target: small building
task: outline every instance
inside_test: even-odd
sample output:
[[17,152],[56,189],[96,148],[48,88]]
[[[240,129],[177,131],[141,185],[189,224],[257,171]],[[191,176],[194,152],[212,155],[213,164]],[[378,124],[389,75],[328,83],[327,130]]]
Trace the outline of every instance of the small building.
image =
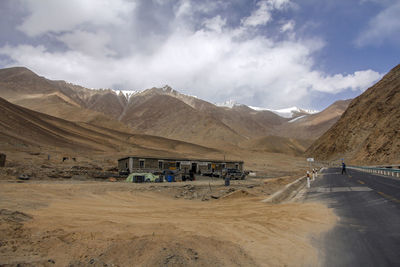
[[6,162],[6,155],[2,153],[0,153],[0,167],[4,167]]
[[197,173],[210,173],[216,171],[220,171],[225,168],[229,168],[236,169],[243,171],[243,161],[213,160],[195,159],[163,158],[149,157],[145,157],[129,156],[118,160],[118,168],[119,172],[127,172],[131,173],[135,170],[139,170],[143,171],[146,170],[150,171],[159,170],[161,171],[166,170],[184,170],[188,172],[191,170]]

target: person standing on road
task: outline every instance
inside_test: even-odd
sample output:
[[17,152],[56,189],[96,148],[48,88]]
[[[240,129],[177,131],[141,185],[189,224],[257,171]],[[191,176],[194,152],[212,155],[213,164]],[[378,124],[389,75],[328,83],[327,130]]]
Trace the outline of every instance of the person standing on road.
[[341,174],[344,175],[342,174],[347,174],[346,171],[346,166],[344,162],[342,162],[342,170]]

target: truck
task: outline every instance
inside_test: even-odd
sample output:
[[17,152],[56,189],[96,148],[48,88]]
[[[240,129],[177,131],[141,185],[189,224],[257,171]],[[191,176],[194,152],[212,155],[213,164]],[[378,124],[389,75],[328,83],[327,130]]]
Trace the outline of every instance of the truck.
[[247,175],[243,172],[237,169],[236,169],[226,168],[228,169],[223,169],[221,175],[222,178],[228,177],[232,180],[244,180],[246,176]]

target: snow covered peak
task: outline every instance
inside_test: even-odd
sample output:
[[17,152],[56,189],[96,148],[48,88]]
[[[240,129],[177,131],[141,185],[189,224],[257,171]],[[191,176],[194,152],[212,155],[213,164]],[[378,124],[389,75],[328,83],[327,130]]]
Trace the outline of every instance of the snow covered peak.
[[295,106],[287,108],[274,110],[274,109],[265,108],[250,106],[250,108],[251,108],[258,111],[264,111],[262,110],[270,111],[282,117],[287,118],[292,118],[297,114],[301,113],[312,114],[317,113],[320,111],[313,110],[309,110],[296,107]]
[[241,105],[239,104],[234,100],[230,99],[232,100],[225,101],[224,103],[217,103],[216,106],[223,107],[233,108],[235,106]]
[[160,89],[163,90],[161,91],[168,93],[178,93],[177,91],[172,88],[168,85],[166,85]]
[[132,97],[132,96],[137,94],[141,92],[139,91],[123,90],[119,90],[119,94],[120,94],[124,95],[127,99],[127,100],[131,99],[129,98]]

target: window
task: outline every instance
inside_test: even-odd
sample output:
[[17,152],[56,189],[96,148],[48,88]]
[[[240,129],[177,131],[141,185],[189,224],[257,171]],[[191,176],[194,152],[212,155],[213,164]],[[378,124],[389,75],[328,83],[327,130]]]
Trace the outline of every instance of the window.
[[159,161],[158,164],[159,169],[163,169],[163,164],[164,166],[163,161]]
[[239,167],[239,164],[236,163],[235,166],[235,167],[238,171]]
[[145,160],[139,160],[139,168],[141,168],[141,169],[145,167]]
[[176,168],[179,169],[180,169],[181,162],[180,164],[180,162],[176,162]]
[[208,170],[211,170],[211,163],[210,163],[207,165],[208,167],[207,166]]
[[222,165],[222,169],[225,169],[226,168],[226,164],[224,162]]

